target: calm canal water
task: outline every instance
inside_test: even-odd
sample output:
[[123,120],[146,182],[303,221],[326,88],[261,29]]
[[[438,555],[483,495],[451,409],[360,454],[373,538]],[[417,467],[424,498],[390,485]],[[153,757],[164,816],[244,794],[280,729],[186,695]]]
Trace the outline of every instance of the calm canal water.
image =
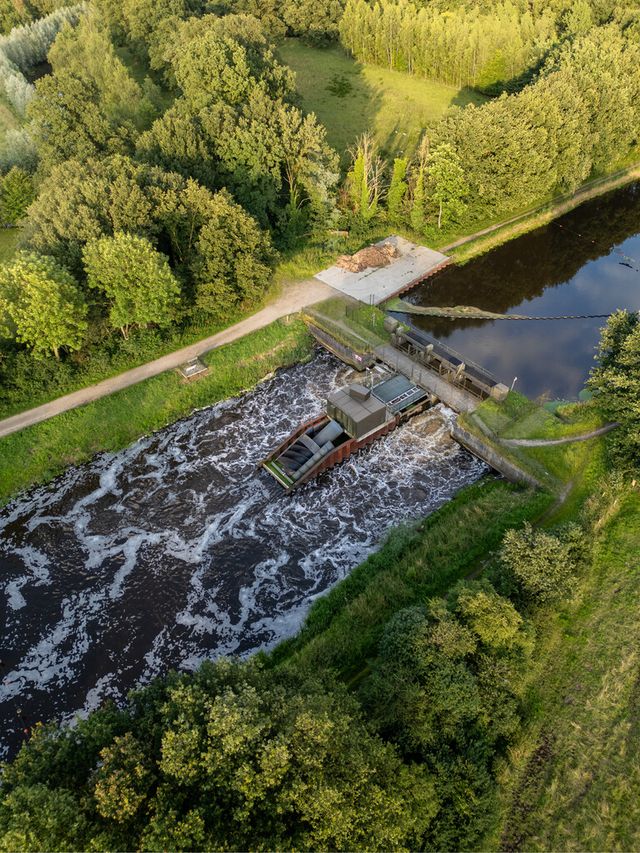
[[[541,229],[510,242],[461,267],[449,267],[405,296],[409,302],[426,306],[470,305],[497,313],[547,316],[608,314],[619,308],[640,310],[640,185],[636,184],[587,203]],[[574,399],[580,393],[592,365],[603,319],[536,321],[453,320],[412,315],[408,320],[488,369],[509,386],[517,375],[516,388],[529,396]]]
[[485,472],[485,467],[451,441],[448,428],[452,413],[440,407],[416,418],[360,454],[288,497],[266,473],[255,469],[260,459],[299,423],[320,411],[326,393],[347,381],[351,371],[323,353],[309,363],[283,371],[250,393],[198,412],[116,454],[103,454],[85,466],[73,468],[48,486],[28,492],[0,512],[0,576],[4,593],[1,600],[0,755],[11,755],[33,722],[85,712],[172,667],[192,669],[205,657],[247,653],[270,646],[297,630],[311,602],[371,553],[390,528],[406,520],[427,515]]

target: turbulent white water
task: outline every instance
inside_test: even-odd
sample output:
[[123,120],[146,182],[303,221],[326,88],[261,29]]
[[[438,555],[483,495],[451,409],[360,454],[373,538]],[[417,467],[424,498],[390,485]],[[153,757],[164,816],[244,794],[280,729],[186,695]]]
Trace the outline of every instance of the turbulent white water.
[[172,667],[193,668],[205,657],[247,653],[270,646],[297,631],[310,604],[371,552],[394,524],[429,513],[486,470],[483,465],[460,449],[448,435],[451,412],[440,407],[420,416],[289,497],[256,463],[300,422],[319,412],[327,392],[346,381],[349,371],[325,353],[310,363],[283,371],[248,394],[201,411],[115,454],[103,454],[87,465],[69,470],[52,484],[24,494],[0,513],[0,578],[4,589],[0,699],[1,750],[7,755],[34,722],[90,710],[109,696],[120,697],[130,688]]

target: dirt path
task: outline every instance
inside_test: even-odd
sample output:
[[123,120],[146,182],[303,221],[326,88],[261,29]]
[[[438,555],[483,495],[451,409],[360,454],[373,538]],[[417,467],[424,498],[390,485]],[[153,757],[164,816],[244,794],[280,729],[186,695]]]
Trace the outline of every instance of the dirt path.
[[612,422],[591,431],[587,433],[576,436],[570,436],[558,439],[498,439],[501,444],[512,446],[534,447],[541,446],[552,446],[584,441],[607,433],[620,425],[616,422]]
[[267,326],[276,320],[288,315],[297,313],[307,306],[334,295],[336,291],[314,278],[286,287],[281,295],[273,302],[244,320],[212,336],[123,373],[56,399],[50,402],[0,421],[0,438],[53,417],[57,415],[106,396],[174,368],[223,345],[236,340],[252,332]]

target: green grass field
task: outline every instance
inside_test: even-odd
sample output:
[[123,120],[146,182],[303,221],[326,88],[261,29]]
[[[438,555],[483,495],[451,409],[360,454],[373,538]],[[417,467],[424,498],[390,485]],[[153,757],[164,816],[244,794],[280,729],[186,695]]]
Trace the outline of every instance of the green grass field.
[[640,848],[640,763],[638,759],[640,678],[640,492],[631,486],[607,508],[597,537],[594,563],[578,599],[567,605],[538,630],[546,638],[529,693],[528,706],[531,722],[503,777],[503,822],[491,846],[503,850],[554,850],[573,851],[636,850]]
[[202,359],[210,366],[210,374],[192,383],[184,383],[176,372],[168,372],[85,406],[68,412],[0,440],[0,505],[20,490],[33,484],[47,481],[63,471],[66,466],[85,461],[99,451],[114,451],[125,447],[138,438],[177,420],[194,410],[233,396],[251,387],[278,368],[293,364],[309,356],[311,352],[311,339],[303,323],[297,319],[290,322],[281,321],[210,353]]
[[280,57],[297,73],[297,86],[305,111],[316,113],[318,120],[326,126],[330,144],[342,154],[350,147],[358,136],[369,129],[373,132],[383,154],[390,156],[401,153],[411,154],[416,147],[425,128],[431,127],[450,106],[484,102],[483,96],[469,90],[425,80],[399,72],[372,66],[364,66],[350,58],[341,47],[316,48],[305,45],[295,39],[286,39],[279,49]]

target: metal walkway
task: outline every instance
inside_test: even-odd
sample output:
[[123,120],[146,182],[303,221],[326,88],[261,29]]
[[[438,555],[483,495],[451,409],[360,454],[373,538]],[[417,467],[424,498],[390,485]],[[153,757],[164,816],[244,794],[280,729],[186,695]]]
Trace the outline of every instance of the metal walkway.
[[419,364],[407,355],[390,345],[383,345],[376,348],[375,352],[378,358],[394,370],[401,373],[456,412],[472,412],[481,404],[482,400],[468,391],[453,384],[443,377],[432,370]]

